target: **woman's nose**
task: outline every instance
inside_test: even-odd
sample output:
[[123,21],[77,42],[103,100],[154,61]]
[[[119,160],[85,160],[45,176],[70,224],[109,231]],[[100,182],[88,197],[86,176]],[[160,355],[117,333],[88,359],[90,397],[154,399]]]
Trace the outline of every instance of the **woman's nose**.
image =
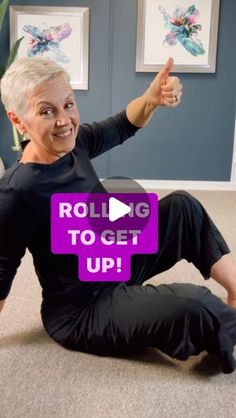
[[56,126],[61,126],[68,125],[70,122],[70,118],[66,112],[60,112],[60,113],[57,118],[56,124],[58,125]]

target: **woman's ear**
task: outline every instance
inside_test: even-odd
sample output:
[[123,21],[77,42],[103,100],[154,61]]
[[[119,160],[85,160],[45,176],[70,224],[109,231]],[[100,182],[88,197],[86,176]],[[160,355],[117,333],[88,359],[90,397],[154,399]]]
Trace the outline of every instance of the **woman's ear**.
[[13,111],[8,111],[7,114],[8,117],[11,122],[17,129],[20,133],[22,136],[26,131],[26,129],[23,122],[20,117],[16,115]]

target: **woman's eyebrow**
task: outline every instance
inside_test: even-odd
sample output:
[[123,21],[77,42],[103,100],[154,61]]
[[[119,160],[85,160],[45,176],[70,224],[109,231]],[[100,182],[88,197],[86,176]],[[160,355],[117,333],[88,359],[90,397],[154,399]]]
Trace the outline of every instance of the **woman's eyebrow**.
[[[48,102],[44,100],[39,101],[36,105],[36,106],[45,105],[45,104],[48,105],[53,105],[53,103]],[[72,93],[71,93],[65,98],[65,102],[66,101],[69,99],[70,99],[74,98]]]

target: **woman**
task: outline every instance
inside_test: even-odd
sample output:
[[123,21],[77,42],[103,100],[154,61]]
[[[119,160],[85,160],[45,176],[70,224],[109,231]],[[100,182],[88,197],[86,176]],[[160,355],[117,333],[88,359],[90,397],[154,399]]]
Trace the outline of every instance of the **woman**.
[[[77,277],[77,258],[73,255],[55,255],[50,252],[50,198],[52,193],[90,192],[100,182],[89,160],[123,142],[146,124],[159,106],[175,107],[181,102],[182,86],[178,78],[169,76],[174,61],[170,58],[163,69],[155,78],[143,95],[135,99],[120,113],[99,123],[81,125],[78,111],[67,73],[59,65],[41,58],[26,58],[15,61],[4,75],[1,84],[1,94],[9,119],[23,136],[23,150],[17,162],[7,170],[0,184],[0,292],[1,308],[9,292],[17,269],[27,247],[32,254],[36,273],[42,287],[42,300],[41,313],[44,326],[50,336],[66,348],[100,354],[111,355],[123,352],[130,352],[144,346],[154,346],[173,357],[183,360],[204,350],[218,357],[222,372],[229,373],[235,369],[233,347],[236,341],[236,267],[228,254],[229,249],[222,236],[200,203],[188,193],[181,191],[173,192],[159,201],[159,253],[150,255],[139,255],[132,257],[132,273],[130,281],[124,283],[112,282],[80,282]],[[156,285],[141,285],[151,277],[169,268],[183,258],[194,264],[205,279],[212,277],[228,290],[228,306],[204,287],[187,284]]]

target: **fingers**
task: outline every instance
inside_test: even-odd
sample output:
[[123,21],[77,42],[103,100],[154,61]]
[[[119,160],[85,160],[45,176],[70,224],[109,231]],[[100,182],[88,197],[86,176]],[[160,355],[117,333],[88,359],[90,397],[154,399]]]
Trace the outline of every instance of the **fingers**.
[[163,104],[166,106],[171,107],[175,107],[179,104],[181,100],[183,87],[180,81],[177,77],[169,77],[166,82],[162,87],[162,96]]
[[162,92],[162,97],[166,99],[171,99],[176,97],[177,96],[178,98],[182,97],[182,90],[178,90],[174,91],[174,90],[170,92]]
[[173,92],[175,91],[171,92],[163,93],[162,94],[163,105],[170,107],[175,107],[180,103],[182,95],[182,91]]
[[165,99],[163,100],[163,104],[168,107],[171,107],[172,108],[177,106],[181,101],[181,97],[176,96],[174,97],[169,99]]
[[166,92],[171,91],[175,88],[180,88],[181,90],[183,86],[182,85],[178,77],[169,77],[166,81],[162,86],[162,91]]

